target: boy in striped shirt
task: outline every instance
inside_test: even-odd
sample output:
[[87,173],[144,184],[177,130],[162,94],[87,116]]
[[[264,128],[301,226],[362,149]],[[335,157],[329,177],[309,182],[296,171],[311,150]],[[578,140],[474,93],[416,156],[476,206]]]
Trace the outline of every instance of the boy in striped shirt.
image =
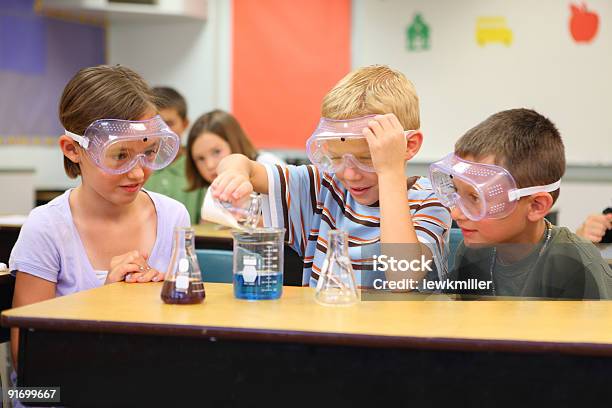
[[[329,229],[341,229],[349,234],[349,254],[358,284],[362,287],[370,287],[376,273],[372,273],[372,248],[382,244],[409,244],[410,258],[432,259],[435,267],[431,273],[421,272],[386,272],[387,280],[414,279],[446,279],[448,232],[451,222],[449,210],[441,204],[433,192],[429,180],[422,177],[406,177],[405,164],[416,155],[422,144],[422,135],[418,130],[420,126],[418,98],[411,82],[401,73],[384,66],[370,66],[348,73],[323,99],[321,124],[308,143],[309,158],[319,165],[291,166],[264,166],[241,155],[230,155],[219,164],[217,178],[212,185],[214,196],[222,201],[238,200],[254,191],[269,194],[271,219],[265,224],[286,228],[286,241],[304,260],[302,285],[315,287],[325,257]],[[329,138],[330,130],[343,127],[359,131],[359,135],[348,132],[346,137],[336,137],[340,132],[330,132],[336,136]]]

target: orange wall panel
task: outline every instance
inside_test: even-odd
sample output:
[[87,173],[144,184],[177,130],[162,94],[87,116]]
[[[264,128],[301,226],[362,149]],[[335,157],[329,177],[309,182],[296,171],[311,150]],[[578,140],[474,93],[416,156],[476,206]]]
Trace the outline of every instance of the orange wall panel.
[[350,70],[350,36],[351,0],[233,0],[233,39],[232,110],[257,147],[304,148],[306,139],[310,136],[318,121],[322,98],[329,89]]

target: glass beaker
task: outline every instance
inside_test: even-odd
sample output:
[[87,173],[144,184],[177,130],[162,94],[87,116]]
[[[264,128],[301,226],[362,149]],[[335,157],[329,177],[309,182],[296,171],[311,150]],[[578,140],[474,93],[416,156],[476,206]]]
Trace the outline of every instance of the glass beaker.
[[204,285],[201,279],[201,274],[195,251],[195,233],[193,228],[187,227],[176,227],[174,231],[173,246],[173,250],[170,263],[167,271],[161,293],[161,298],[165,303],[174,304],[194,304],[202,302],[205,297],[205,292]]
[[250,195],[236,202],[221,201],[216,199],[214,200],[216,204],[229,213],[236,221],[238,225],[244,228],[251,229],[257,228],[261,216],[262,202],[261,194],[251,193]]
[[284,229],[280,228],[257,228],[253,229],[232,231],[233,237],[233,284],[235,297],[239,299],[256,300],[278,299],[282,295],[283,275],[283,253]]
[[348,252],[348,234],[340,230],[330,230],[328,234],[328,247],[325,260],[324,260],[316,287],[315,300],[322,305],[349,305],[355,303],[358,299],[358,294],[354,274]]

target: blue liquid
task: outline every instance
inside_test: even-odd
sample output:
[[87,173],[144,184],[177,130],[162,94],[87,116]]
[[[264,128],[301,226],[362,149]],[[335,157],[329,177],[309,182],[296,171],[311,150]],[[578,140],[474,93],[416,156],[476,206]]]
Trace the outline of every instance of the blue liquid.
[[254,282],[245,282],[242,274],[238,274],[234,273],[233,278],[234,296],[239,299],[254,300],[268,300],[280,298],[282,294],[283,274],[281,273],[267,274],[260,274]]

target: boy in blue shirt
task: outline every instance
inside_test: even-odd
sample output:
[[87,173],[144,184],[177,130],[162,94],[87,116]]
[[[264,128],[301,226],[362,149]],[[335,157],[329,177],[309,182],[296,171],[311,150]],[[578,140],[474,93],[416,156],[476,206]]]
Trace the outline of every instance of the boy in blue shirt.
[[[307,143],[310,159],[316,165],[296,166],[264,166],[241,155],[230,155],[219,164],[217,178],[212,185],[214,196],[221,200],[238,200],[254,191],[270,195],[271,218],[267,224],[286,228],[286,240],[304,260],[303,286],[316,286],[327,249],[328,230],[341,229],[348,232],[349,254],[358,284],[371,287],[371,279],[360,273],[371,269],[372,258],[365,255],[364,247],[378,243],[411,244],[416,250],[409,257],[435,260],[435,279],[446,278],[446,252],[450,222],[449,211],[436,198],[427,178],[406,177],[405,164],[419,152],[423,138],[419,130],[420,125],[418,99],[413,85],[403,74],[384,66],[369,66],[349,73],[322,100],[322,118],[316,131]],[[406,278],[404,273],[387,273],[387,278],[393,280]],[[414,280],[423,279],[425,272],[409,275]]]

